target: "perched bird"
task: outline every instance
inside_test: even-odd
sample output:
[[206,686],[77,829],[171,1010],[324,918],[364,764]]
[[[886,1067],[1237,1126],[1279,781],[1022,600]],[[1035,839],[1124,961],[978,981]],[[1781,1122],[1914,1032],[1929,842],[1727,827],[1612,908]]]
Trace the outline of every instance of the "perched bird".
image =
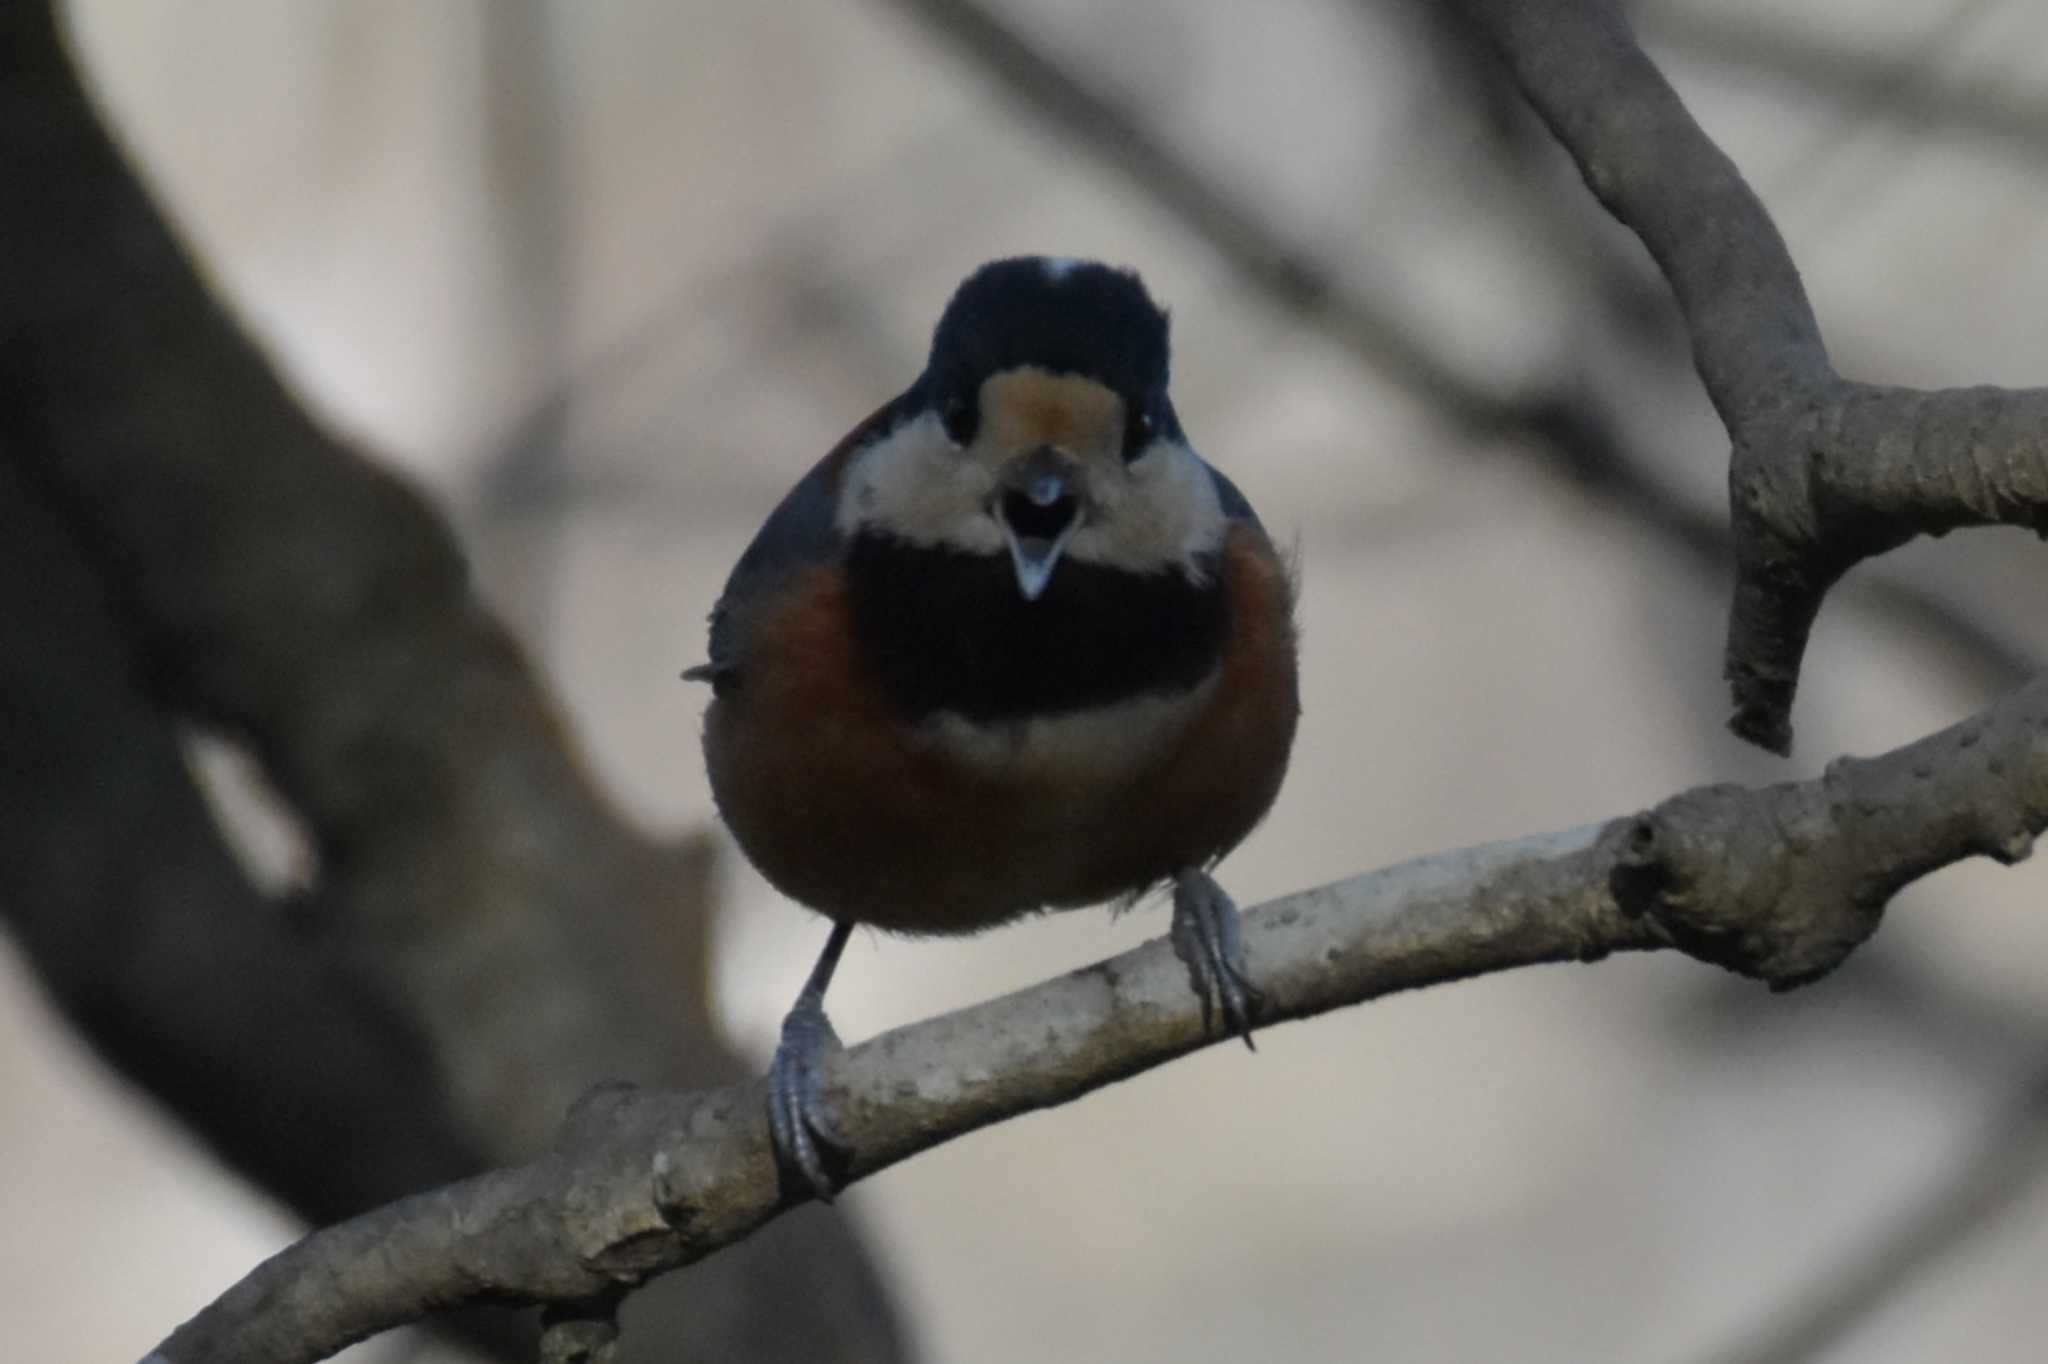
[[709,663],[685,675],[713,684],[703,739],[713,796],[743,852],[775,887],[834,922],[823,953],[785,1022],[770,1074],[772,1130],[780,1159],[829,1199],[837,1184],[826,1158],[847,1153],[827,1114],[820,1063],[838,1044],[822,999],[851,930],[858,923],[909,934],[970,934],[1043,909],[1125,900],[1171,883],[1174,942],[1204,1003],[1247,1041],[1260,998],[1246,971],[1235,906],[1207,872],[1263,818],[1281,786],[1299,714],[1292,578],[1243,495],[1190,448],[1168,396],[1168,322],[1136,275],[1093,262],[1027,256],[988,263],[959,286],[936,327],[925,372],[842,441],[780,503],[738,562],[711,617]]

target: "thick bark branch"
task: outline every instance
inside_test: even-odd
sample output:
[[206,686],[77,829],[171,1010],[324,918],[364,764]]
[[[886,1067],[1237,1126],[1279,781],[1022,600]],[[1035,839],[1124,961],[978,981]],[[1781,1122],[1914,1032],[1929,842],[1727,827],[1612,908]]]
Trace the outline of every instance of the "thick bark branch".
[[671,853],[620,823],[579,764],[552,703],[518,649],[475,599],[459,545],[424,497],[317,426],[217,304],[100,126],[55,42],[0,50],[0,78],[16,116],[0,120],[0,172],[19,191],[0,200],[0,237],[12,287],[0,319],[0,429],[11,454],[74,526],[115,589],[167,708],[246,735],[319,844],[321,925],[377,973],[441,1049],[446,1076],[469,1090],[456,1105],[504,1141],[543,1146],[559,1115],[596,1073],[654,1075],[673,1065],[673,1029],[642,1026],[651,1017],[702,1035],[701,990],[675,991],[673,982],[701,980],[702,849]]
[[[1873,760],[1838,760],[1820,779],[1753,789],[1722,785],[1691,790],[1644,814],[1584,828],[1443,854],[1274,901],[1245,914],[1245,949],[1273,1021],[1303,1018],[1398,991],[1519,966],[1671,945],[1785,988],[1825,972],[1875,929],[1888,898],[1912,878],[1975,853],[2015,861],[2048,819],[2048,679],[2039,679],[1966,722]],[[310,1237],[267,1263],[164,1343],[153,1364],[308,1361],[424,1313],[480,1298],[576,1302],[699,1258],[748,1234],[804,1197],[777,1181],[759,1083],[682,1095],[616,1088],[589,1097],[550,1158],[407,1201]],[[894,1031],[842,1054],[832,1068],[831,1101],[855,1149],[854,1179],[993,1122],[1074,1099],[1212,1042],[1184,966],[1164,940],[983,1005]]]
[[[667,960],[640,947],[664,903],[677,869],[616,823],[565,748],[550,708],[516,651],[474,604],[455,545],[423,501],[319,432],[212,302],[92,121],[39,6],[17,5],[0,25],[0,180],[35,189],[0,200],[0,255],[13,271],[0,325],[0,439],[107,565],[169,703],[248,732],[320,836],[332,921],[422,1023],[448,1073],[479,1078],[454,1102],[477,1132],[528,1145],[541,1113],[600,1066],[701,1085],[732,1066],[686,1006],[691,1055],[666,1054],[640,1026],[691,997],[670,984],[694,969],[694,939]],[[2048,811],[2038,740],[2048,704],[2037,682],[1970,723],[1873,762],[1837,764],[1822,780],[1755,791],[1709,787],[1610,825],[1438,857],[1270,904],[1248,917],[1247,951],[1279,1019],[1505,967],[1671,943],[1785,986],[1826,971],[1869,932],[1899,884],[1971,852],[2020,857]],[[1645,237],[1686,309],[1701,372],[1736,441],[1734,481],[1743,575],[1730,645],[1745,733],[1780,744],[1800,647],[1826,587],[1852,562],[1919,532],[1996,519],[2036,524],[2043,498],[2034,395],[1871,389],[1834,377],[1792,265],[1763,211],[1606,9],[1580,4],[1530,8],[1471,3],[1604,202]],[[605,1090],[584,1105],[556,1154],[320,1232],[270,1263],[165,1344],[163,1359],[310,1359],[384,1327],[462,1302],[515,1300],[569,1305],[554,1342],[567,1351],[617,1290],[739,1239],[788,1208],[770,1163],[757,1085],[673,1095]],[[1075,1097],[1206,1043],[1186,974],[1158,942],[1084,972],[868,1043],[839,1063],[836,1096],[865,1174],[974,1127]],[[1282,257],[1267,262],[1274,286],[1316,307],[1321,283]],[[588,910],[649,910],[627,926]],[[614,992],[583,992],[574,978],[619,981]]]
[[237,1166],[315,1223],[346,1216],[407,1190],[445,1182],[488,1162],[457,1132],[440,1099],[442,1082],[424,1038],[252,886],[219,836],[186,767],[167,717],[139,683],[143,670],[74,535],[0,450],[0,737],[0,915],[56,1000],[96,1047]]
[[[1737,506],[1734,528],[1697,512],[1654,479],[1649,458],[1629,448],[1620,423],[1595,394],[1569,382],[1522,394],[1503,393],[1472,377],[1397,318],[1397,308],[1295,244],[1278,224],[1177,150],[1109,92],[1058,60],[981,0],[890,0],[972,62],[978,72],[1066,142],[1114,169],[1234,268],[1272,303],[1318,326],[1359,360],[1478,440],[1515,439],[1581,488],[1637,516],[1717,574],[1732,554],[1745,568],[1735,613],[1739,637],[1791,631],[1778,615],[1810,595],[1804,624],[1767,656],[1791,655],[1779,714],[1786,714],[1807,629],[1829,579],[1811,592],[1758,599],[1753,584],[1783,557],[1757,540],[1758,522]],[[1827,365],[1817,330],[1783,244],[1735,169],[1695,126],[1620,24],[1594,12],[1533,56],[1545,81],[1568,87],[1557,97],[1576,137],[1598,147],[1603,177],[1619,146],[1643,191],[1635,196],[1656,259],[1684,275],[1680,296],[1699,347],[1699,320],[1711,317],[1712,396],[1739,388],[1758,405],[1773,392],[1772,376]],[[2030,662],[1935,604],[1908,583],[1871,583],[1875,603],[1925,629],[1943,654],[1971,659],[2003,687],[2031,673]],[[1769,669],[1763,648],[1743,644],[1737,704],[1756,689],[1744,680]],[[1575,61],[1607,63],[1624,77],[1614,108],[1607,107],[1606,65],[1573,75]],[[1707,196],[1715,228],[1692,226],[1694,175]],[[1475,29],[1506,42],[1500,20],[1480,26],[1481,6],[1468,6]],[[1658,243],[1682,238],[1698,244],[1667,263]],[[1737,731],[1758,739],[1746,708],[1734,723]],[[1637,225],[1603,189],[1602,198],[1626,223]],[[1754,354],[1744,326],[1761,323]],[[1797,510],[1783,495],[1770,505]],[[1683,175],[1659,159],[1669,152]],[[1748,239],[1759,226],[1767,242]]]
[[[168,1095],[214,1145],[296,1205],[327,1219],[490,1163],[532,1159],[578,1094],[606,1076],[683,1086],[723,1083],[747,1069],[708,1017],[704,935],[711,911],[709,842],[651,840],[619,818],[582,763],[546,688],[473,591],[460,547],[428,500],[315,423],[221,307],[112,144],[74,72],[49,3],[0,5],[0,405],[0,457],[62,533],[8,547],[26,556],[20,589],[59,571],[58,552],[83,557],[116,641],[77,658],[0,651],[0,706],[19,707],[24,733],[107,777],[97,823],[61,807],[93,789],[60,784],[30,792],[0,842],[0,881],[26,948],[68,1006],[145,1086]],[[720,1263],[665,1297],[669,1348],[715,1357],[815,1358],[836,1343],[850,1355],[890,1360],[903,1352],[884,1295],[842,1221]],[[171,720],[199,719],[247,738],[319,847],[318,884],[290,924],[237,876],[167,748]],[[145,809],[118,843],[138,769],[168,801]],[[101,690],[54,687],[56,667],[73,665]],[[80,719],[89,699],[120,729]],[[97,885],[76,884],[89,866],[109,872]]]
[[1853,383],[1836,375],[1792,260],[1767,212],[1728,158],[1706,137],[1606,0],[1566,0],[1535,6],[1515,0],[1464,0],[1466,10],[1497,47],[1531,102],[1575,159],[1593,191],[1616,217],[1637,232],[1669,280],[1690,330],[1696,366],[1733,442],[1730,482],[1738,574],[1726,655],[1738,734],[1777,752],[1790,751],[1790,709],[1807,640],[1825,594],[1848,568],[1919,535],[1996,522],[2048,530],[2048,393],[1984,387],[1931,391]]

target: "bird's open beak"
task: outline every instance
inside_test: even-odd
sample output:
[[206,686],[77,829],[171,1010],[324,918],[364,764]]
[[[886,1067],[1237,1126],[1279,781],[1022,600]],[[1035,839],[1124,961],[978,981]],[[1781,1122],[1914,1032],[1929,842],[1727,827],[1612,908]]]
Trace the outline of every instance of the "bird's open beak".
[[1071,461],[1049,449],[1040,449],[1013,465],[1005,477],[994,510],[1009,546],[1019,588],[1026,599],[1036,601],[1046,588],[1068,542],[1082,520],[1080,500],[1073,486],[1076,470]]

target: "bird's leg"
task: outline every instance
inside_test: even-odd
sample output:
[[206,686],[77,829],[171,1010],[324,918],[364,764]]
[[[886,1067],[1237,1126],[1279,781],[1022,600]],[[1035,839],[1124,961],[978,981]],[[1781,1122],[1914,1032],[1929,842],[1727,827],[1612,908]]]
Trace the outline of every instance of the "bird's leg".
[[830,1203],[840,1183],[826,1165],[828,1153],[842,1161],[850,1149],[824,1110],[823,1065],[827,1057],[841,1049],[841,1043],[823,1008],[823,997],[853,928],[851,921],[836,921],[826,944],[803,989],[782,1024],[780,1040],[768,1075],[771,1132],[779,1164],[800,1173],[820,1200]]
[[1239,911],[1232,899],[1204,870],[1191,867],[1175,875],[1170,936],[1176,952],[1187,965],[1194,989],[1201,999],[1205,1033],[1210,1027],[1212,1004],[1220,1009],[1226,1027],[1253,1049],[1252,1023],[1263,1005],[1263,996],[1251,982],[1243,951]]

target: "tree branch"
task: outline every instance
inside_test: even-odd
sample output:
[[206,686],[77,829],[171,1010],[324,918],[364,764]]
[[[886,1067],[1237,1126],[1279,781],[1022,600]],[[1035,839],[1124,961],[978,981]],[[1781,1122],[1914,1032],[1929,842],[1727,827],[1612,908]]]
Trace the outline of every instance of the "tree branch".
[[[949,44],[1030,115],[1115,170],[1232,266],[1273,305],[1313,323],[1362,362],[1478,440],[1516,439],[1582,488],[1641,519],[1697,561],[1719,570],[1731,555],[1745,565],[1757,560],[1755,519],[1736,506],[1736,531],[1690,507],[1653,477],[1648,457],[1630,449],[1617,419],[1595,395],[1568,381],[1524,394],[1498,392],[1472,377],[1401,322],[1391,304],[1291,241],[1281,227],[1162,139],[1132,110],[1051,55],[980,0],[889,0]],[[1684,143],[1715,175],[1705,184],[1724,200],[1746,201],[1774,243],[1775,230],[1735,171],[1697,128],[1614,19],[1619,41],[1574,47],[1554,82],[1580,81],[1557,98],[1597,109],[1602,66],[1575,72],[1568,61],[1634,54],[1630,85],[1653,80],[1674,113],[1695,135]],[[2007,684],[2031,671],[2031,662],[1905,582],[1870,583],[1873,602],[1934,633],[1942,650],[1975,660],[1980,671]],[[1641,177],[1669,176],[1656,198],[1665,233],[1686,233],[1692,182],[1641,153]],[[1781,243],[1775,252],[1783,271],[1765,297],[1791,300],[1771,326],[1820,339]],[[1747,363],[1739,306],[1715,321],[1719,363],[1739,369]],[[1521,40],[1482,4],[1466,6],[1472,27],[1500,44]],[[1690,278],[1690,294],[1712,299],[1716,266],[1710,260]],[[1515,66],[1523,90],[1575,156],[1580,154]],[[1737,732],[1762,742],[1745,708],[1734,721]],[[1572,15],[1575,27],[1601,29],[1599,12]],[[1739,203],[1716,210],[1729,221],[1746,221]],[[1743,645],[1742,659],[1759,656],[1756,646]],[[1789,680],[1779,715],[1790,711]],[[1738,679],[1738,706],[1750,695]],[[1789,746],[1789,727],[1772,748]]]
[[[2037,679],[1970,720],[1873,760],[1837,760],[1820,779],[1762,787],[1710,786],[1683,793],[1649,812],[1583,828],[1433,856],[1268,903],[1245,913],[1245,950],[1273,1021],[1299,1019],[1400,991],[1514,967],[1671,945],[1784,988],[1823,974],[1873,931],[1890,896],[1911,879],[1975,853],[2016,861],[2048,818],[2048,679]],[[350,1342],[457,1303],[486,1299],[577,1302],[692,1261],[745,1236],[806,1196],[779,1183],[768,1138],[763,1087],[757,1082],[691,1094],[602,1089],[579,1106],[553,1156],[400,1203],[309,1237],[265,1264],[167,1340],[150,1364],[316,1361]],[[1158,939],[1115,958],[982,1005],[896,1030],[841,1054],[829,1072],[833,1108],[856,1153],[849,1177],[859,1178],[987,1124],[1071,1100],[1211,1043],[1198,999],[1168,942]]]
[[[216,299],[104,130],[66,52],[52,4],[27,0],[0,10],[0,441],[0,455],[26,491],[11,521],[46,514],[56,531],[7,546],[23,563],[3,611],[82,559],[99,617],[65,597],[44,602],[114,640],[62,639],[49,658],[19,652],[41,636],[13,633],[0,650],[0,704],[26,716],[21,734],[63,754],[17,770],[66,778],[32,790],[0,840],[0,888],[38,897],[8,908],[31,958],[116,1061],[196,1123],[215,1149],[315,1216],[337,1217],[484,1164],[527,1160],[545,1148],[575,1097],[605,1076],[690,1087],[731,1080],[749,1067],[715,1029],[706,989],[711,857],[707,838],[651,839],[621,819],[586,767],[548,689],[474,592],[460,545],[428,499],[315,422]],[[814,1359],[834,1342],[878,1360],[904,1352],[887,1298],[845,1221],[829,1221],[715,1266],[664,1302],[669,1347],[714,1357]],[[171,721],[198,719],[247,739],[318,845],[318,883],[289,921],[237,874],[168,748]],[[91,823],[63,804],[95,796],[105,804]],[[65,691],[59,667],[96,684]],[[113,733],[139,737],[132,752],[111,747]],[[134,809],[146,789],[167,803]]]
[[1608,2],[1585,0],[1530,7],[1515,0],[1464,0],[1465,8],[1502,54],[1528,98],[1575,159],[1592,190],[1618,219],[1637,232],[1668,278],[1689,328],[1697,369],[1733,441],[1730,484],[1738,570],[1725,662],[1737,709],[1730,725],[1742,736],[1781,754],[1791,747],[1790,710],[1807,638],[1827,591],[1850,566],[1921,535],[1995,522],[2048,529],[2048,392],[1983,387],[1929,391],[1854,383],[1836,375],[1791,257],[1763,206],[1732,163],[1699,128]]
[[486,1161],[447,1114],[441,1077],[424,1039],[361,979],[264,899],[236,864],[192,782],[167,717],[138,683],[143,671],[75,536],[0,449],[0,736],[0,914],[62,1009],[101,1052],[228,1159],[311,1221],[324,1222],[472,1171]]
[[[616,825],[562,743],[551,708],[507,639],[474,605],[453,540],[410,489],[356,461],[298,411],[258,355],[215,315],[203,288],[104,144],[55,53],[17,43],[0,69],[0,180],[37,189],[0,203],[0,255],[29,283],[0,318],[0,437],[112,568],[168,700],[248,731],[318,831],[341,922],[394,953],[391,990],[419,1010],[454,1074],[480,1044],[530,1034],[549,1054],[496,1056],[480,1088],[496,1095],[530,1075],[551,1095],[596,1054],[602,1026],[565,1039],[522,970],[617,950],[601,917],[567,917],[593,903],[657,904],[661,866]],[[2035,682],[1972,721],[1876,760],[1835,764],[1821,780],[1756,789],[1706,787],[1611,824],[1439,856],[1278,901],[1247,915],[1247,952],[1278,1020],[1515,965],[1670,945],[1784,986],[1824,973],[1873,930],[1892,892],[1919,874],[1976,852],[2015,860],[2048,819],[2048,684]],[[1730,657],[1756,592],[1813,596],[1782,676],[1784,708],[1819,595],[1850,562],[1922,529],[2037,513],[2018,474],[1919,495],[1921,460],[1949,459],[1960,428],[2007,402],[2004,418],[1968,435],[1979,447],[2023,440],[2027,396],[1920,395],[1848,385],[1833,376],[1789,258],[1753,197],[1606,10],[1565,3],[1540,24],[1515,5],[1473,2],[1525,87],[1608,204],[1649,242],[1688,315],[1701,372],[1735,438],[1738,533],[1745,556]],[[758,1083],[679,1094],[603,1089],[580,1106],[554,1154],[318,1232],[264,1266],[165,1343],[161,1360],[313,1359],[373,1332],[466,1301],[540,1301],[567,1306],[549,1348],[572,1353],[617,1291],[739,1240],[794,1204],[775,1179]],[[1199,1008],[1172,950],[1158,941],[1085,971],[866,1043],[834,1067],[834,1097],[864,1175],[973,1128],[1082,1094],[1207,1044]],[[466,986],[506,940],[519,984],[493,991],[527,1017],[524,1034]],[[1313,307],[1321,285],[1280,258],[1271,278]],[[627,989],[596,1004],[630,1015],[650,976],[629,972]],[[47,36],[17,5],[0,34]],[[566,868],[607,867],[596,885]]]

